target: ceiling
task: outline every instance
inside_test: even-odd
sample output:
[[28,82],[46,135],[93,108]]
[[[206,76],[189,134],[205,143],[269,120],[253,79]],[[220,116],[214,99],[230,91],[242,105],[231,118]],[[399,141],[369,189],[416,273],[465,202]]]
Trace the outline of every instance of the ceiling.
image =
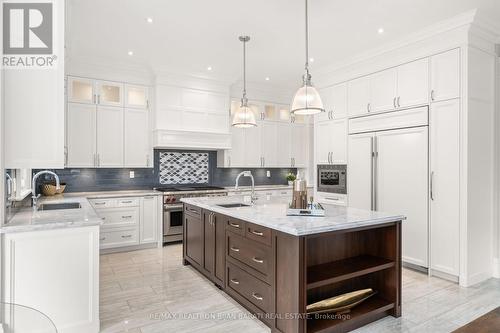
[[[242,33],[252,36],[247,46],[247,64],[248,80],[256,83],[292,86],[299,85],[304,61],[304,0],[298,0],[181,0],[69,0],[67,26],[67,42],[68,56],[75,59],[86,58],[145,67],[154,72],[168,72],[195,75],[234,82],[242,78],[242,46],[238,38]],[[475,8],[488,13],[493,19],[500,20],[500,0],[310,0],[310,56],[315,58],[311,66],[313,75],[316,69],[347,60],[351,57],[403,37],[432,24]],[[152,23],[146,22],[148,17],[153,19]],[[377,33],[382,26],[384,34]]]

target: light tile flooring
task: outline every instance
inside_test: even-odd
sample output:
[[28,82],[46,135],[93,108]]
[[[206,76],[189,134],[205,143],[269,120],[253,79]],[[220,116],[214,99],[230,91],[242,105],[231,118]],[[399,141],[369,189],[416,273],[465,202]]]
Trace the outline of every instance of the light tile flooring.
[[[271,332],[266,326],[252,317],[246,310],[204,278],[191,267],[182,265],[182,244],[173,244],[160,249],[152,249],[121,253],[102,255],[100,266],[100,308],[101,332],[106,333],[122,332],[140,333],[191,332],[216,333],[233,332],[246,333]],[[364,333],[385,332],[449,332],[500,306],[500,280],[492,279],[471,288],[462,288],[455,284],[436,278],[429,278],[423,274],[405,269],[403,273],[403,316],[399,318],[387,317],[355,331]]]

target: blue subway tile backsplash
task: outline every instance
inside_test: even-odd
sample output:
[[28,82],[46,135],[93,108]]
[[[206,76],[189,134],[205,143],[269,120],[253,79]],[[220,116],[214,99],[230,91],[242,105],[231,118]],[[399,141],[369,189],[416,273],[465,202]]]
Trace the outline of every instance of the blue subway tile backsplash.
[[[204,158],[208,157],[208,171],[192,170],[193,175],[203,175],[198,178],[194,177],[187,182],[168,183],[171,185],[186,185],[207,184],[215,186],[233,186],[238,173],[245,170],[250,170],[255,178],[256,185],[287,185],[286,176],[289,172],[297,173],[295,168],[247,168],[243,169],[237,168],[217,168],[217,151],[171,150],[156,149],[154,153],[154,168],[71,168],[51,170],[58,174],[60,181],[66,183],[66,192],[85,192],[142,189],[149,189],[167,185],[161,181],[161,156],[182,156],[182,153],[188,153],[197,161],[202,161],[201,166],[205,165]],[[50,176],[44,175],[38,179],[38,185],[52,180]],[[182,170],[187,161],[179,158],[178,170]],[[250,185],[250,179],[243,177],[239,185]],[[190,167],[194,169],[198,163],[191,163]],[[265,176],[268,169],[271,173],[271,177]],[[134,178],[130,178],[130,171],[134,171]],[[40,170],[33,170],[34,174]],[[207,175],[209,180],[204,180]],[[190,177],[180,177],[188,179]]]

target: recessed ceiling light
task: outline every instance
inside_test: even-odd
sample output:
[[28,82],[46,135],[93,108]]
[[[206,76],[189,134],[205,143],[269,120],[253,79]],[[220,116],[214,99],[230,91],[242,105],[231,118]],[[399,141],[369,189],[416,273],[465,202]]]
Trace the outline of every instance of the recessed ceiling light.
[[269,77],[265,77],[265,80],[268,81],[271,79]]
[[385,30],[383,29],[385,28],[380,27],[382,28],[380,28],[377,30],[378,34],[383,34]]
[[209,65],[207,68],[208,71],[211,71],[212,69],[211,65],[210,67]]
[[133,51],[128,51],[128,55],[131,56],[134,54]]
[[153,21],[154,20],[150,17],[147,17],[146,20],[148,23],[152,23]]
[[310,62],[314,62],[314,58],[311,57],[309,60]]

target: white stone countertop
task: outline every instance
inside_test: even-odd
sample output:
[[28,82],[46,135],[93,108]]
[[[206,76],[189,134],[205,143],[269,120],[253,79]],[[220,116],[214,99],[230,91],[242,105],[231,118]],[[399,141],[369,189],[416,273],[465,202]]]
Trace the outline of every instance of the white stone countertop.
[[[283,189],[284,190],[291,190],[293,186],[287,185],[258,185],[254,187],[256,191],[277,190]],[[231,192],[236,192],[251,191],[251,186],[239,186],[238,190],[236,190],[234,186],[227,186],[229,187],[225,187],[225,189]],[[307,188],[314,188],[314,186],[312,185],[308,185]]]
[[233,196],[231,197],[221,197],[185,198],[181,199],[182,202],[209,210],[238,219],[273,229],[296,236],[303,236],[320,233],[354,228],[374,225],[403,220],[406,219],[403,215],[378,212],[334,205],[323,205],[326,211],[326,217],[296,216],[287,216],[286,211],[288,204],[288,198],[278,197],[267,200],[259,199],[255,205],[249,207],[231,208],[224,208],[217,205],[223,203],[243,203],[243,196]]
[[38,204],[47,203],[57,203],[76,202],[80,203],[81,208],[73,209],[48,210],[46,211],[34,211],[32,207],[23,208],[13,216],[11,220],[6,224],[0,227],[0,234],[5,233],[10,233],[45,230],[51,230],[65,228],[73,228],[100,225],[102,224],[102,220],[97,214],[85,196],[72,196],[61,195],[52,197],[41,197]]

